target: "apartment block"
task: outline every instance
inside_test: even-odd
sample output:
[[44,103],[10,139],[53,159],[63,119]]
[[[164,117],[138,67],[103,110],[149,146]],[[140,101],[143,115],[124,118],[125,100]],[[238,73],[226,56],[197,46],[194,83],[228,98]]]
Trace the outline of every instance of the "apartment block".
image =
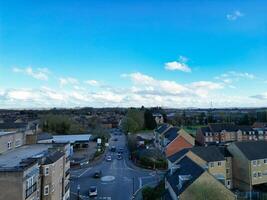
[[252,126],[238,126],[234,124],[230,123],[216,123],[214,124],[208,124],[208,126],[200,128],[197,131],[196,139],[199,144],[204,145],[209,145],[221,143],[227,143],[239,141],[250,141],[267,140],[267,131],[260,131],[252,128]]
[[244,142],[236,142],[229,145],[228,148],[229,152],[233,155],[233,178],[234,186],[240,190],[247,192],[254,191],[267,191],[267,186],[266,188],[267,180],[267,141],[248,141]]
[[69,176],[68,172],[69,168],[69,160],[67,151],[69,148],[69,144],[36,144],[34,145],[25,145],[17,148],[11,151],[8,151],[0,155],[0,199],[11,200],[37,200],[41,199],[50,200],[69,200]]

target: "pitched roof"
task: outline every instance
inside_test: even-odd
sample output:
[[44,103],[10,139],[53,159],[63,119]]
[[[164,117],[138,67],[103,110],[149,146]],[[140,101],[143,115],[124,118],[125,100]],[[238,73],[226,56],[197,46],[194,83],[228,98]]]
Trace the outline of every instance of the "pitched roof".
[[267,141],[245,141],[241,142],[236,142],[235,144],[240,150],[247,158],[248,160],[252,160],[263,159],[267,158]]
[[166,189],[163,194],[163,200],[172,200],[171,194],[170,193],[168,189]]
[[169,141],[169,142],[173,141],[178,135],[179,128],[175,127],[171,127],[168,131],[166,131],[164,135],[166,139],[167,138]]
[[210,162],[219,161],[225,160],[224,156],[221,152],[217,146],[208,146],[206,147],[194,147],[189,151],[191,151],[202,159],[206,161],[206,162]]
[[164,133],[170,126],[169,124],[164,124],[162,125],[155,130],[157,132],[160,134]]
[[[190,186],[204,171],[204,169],[202,168],[190,159],[187,157],[185,157],[179,161],[178,164],[180,166],[176,171],[176,172],[171,175],[167,176],[167,179],[172,188],[177,195],[178,196],[183,192],[187,189],[186,188]],[[182,186],[181,188],[178,188],[179,182],[179,176],[183,176],[184,175],[190,175],[190,180],[186,181]]]
[[212,123],[208,125],[212,132],[220,132],[224,130],[231,132],[233,132],[237,131],[237,126],[235,124],[231,123]]
[[241,126],[237,126],[237,129],[242,131],[243,132],[247,132],[254,131],[252,127],[247,125],[243,125]]
[[172,163],[178,160],[184,156],[190,149],[191,148],[186,148],[184,149],[183,149],[180,151],[174,154],[169,157],[168,156],[168,160],[172,162]]

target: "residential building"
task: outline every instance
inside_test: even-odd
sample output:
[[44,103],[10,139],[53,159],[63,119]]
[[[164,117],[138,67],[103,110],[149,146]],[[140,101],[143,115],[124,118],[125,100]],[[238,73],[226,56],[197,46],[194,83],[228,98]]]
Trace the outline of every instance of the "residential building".
[[176,200],[197,200],[199,197],[199,195],[203,196],[212,194],[220,196],[223,196],[225,200],[232,200],[236,199],[234,194],[229,190],[220,182],[216,179],[207,171],[201,167],[189,158],[186,156],[179,161],[177,167],[176,171],[169,174],[165,180],[165,187],[168,191],[167,195],[169,199]]
[[227,150],[223,149],[218,148],[220,147],[214,146],[210,146],[206,147],[195,147],[190,149],[186,154],[187,158],[188,157],[195,162],[200,166],[205,169],[219,181],[223,183],[227,188],[232,189],[232,158],[230,154]]
[[183,129],[179,129],[175,127],[173,127],[167,131],[164,135],[163,146],[165,150],[165,155],[168,157],[182,150],[182,149],[189,148],[193,147],[195,144],[195,139]]
[[64,183],[63,184],[64,178],[64,153],[57,151],[55,152],[49,153],[44,159],[42,162],[41,169],[42,178],[41,187],[41,199],[44,200],[54,200],[63,199],[64,193],[64,187],[62,187]]
[[[69,149],[67,144],[37,144],[33,145],[25,145],[17,148],[11,151],[8,151],[0,155],[0,199],[11,200],[33,200],[44,199],[65,200],[69,199],[69,158],[66,150]],[[47,191],[48,187],[44,188],[42,184],[49,185],[50,190],[49,195],[43,196]],[[48,168],[51,176],[42,176],[48,172],[44,171]]]
[[229,152],[233,155],[233,179],[234,187],[246,192],[257,191],[259,187],[264,187],[265,193],[267,190],[266,184],[267,182],[267,141],[246,141],[244,142],[236,142],[229,145],[228,148]]
[[164,119],[162,114],[160,113],[154,113],[153,116],[158,126],[159,125],[160,125],[164,123]]
[[167,131],[173,126],[168,124],[164,124],[158,127],[158,128],[154,130],[155,140],[155,145],[158,146],[159,146],[159,144],[163,134]]
[[264,131],[260,132],[254,129],[250,126],[238,126],[234,124],[230,123],[216,123],[212,124],[208,124],[208,126],[200,128],[197,131],[196,139],[199,144],[204,145],[208,145],[222,143],[228,143],[237,141],[260,140],[267,140],[267,131]]

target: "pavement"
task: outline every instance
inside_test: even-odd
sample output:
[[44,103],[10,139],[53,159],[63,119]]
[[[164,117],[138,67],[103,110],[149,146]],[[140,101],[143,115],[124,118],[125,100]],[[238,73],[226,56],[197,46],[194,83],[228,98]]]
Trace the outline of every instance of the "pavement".
[[[106,155],[112,155],[112,161],[110,162],[104,159],[97,163],[93,166],[89,166],[81,169],[71,170],[71,185],[70,189],[71,195],[71,200],[78,200],[78,193],[81,200],[86,200],[90,199],[99,200],[128,200],[132,199],[133,194],[137,191],[143,186],[149,184],[159,182],[161,174],[157,172],[136,167],[129,159],[128,161],[129,156],[126,145],[126,138],[124,134],[118,135],[112,134],[109,144],[111,146],[115,145],[117,149],[123,146],[124,150],[123,155],[123,160],[117,160],[117,153],[108,151],[107,150]],[[96,186],[98,191],[97,197],[89,198],[89,190],[90,186]],[[102,177],[98,179],[93,178],[94,173],[97,169],[102,171]],[[118,139],[118,141],[113,141],[114,137]]]

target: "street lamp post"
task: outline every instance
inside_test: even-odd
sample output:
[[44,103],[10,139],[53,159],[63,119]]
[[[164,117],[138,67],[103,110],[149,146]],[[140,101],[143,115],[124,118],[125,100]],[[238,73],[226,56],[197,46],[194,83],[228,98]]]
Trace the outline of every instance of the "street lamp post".
[[80,184],[78,184],[77,187],[77,195],[78,197],[77,196],[78,200],[80,200]]

